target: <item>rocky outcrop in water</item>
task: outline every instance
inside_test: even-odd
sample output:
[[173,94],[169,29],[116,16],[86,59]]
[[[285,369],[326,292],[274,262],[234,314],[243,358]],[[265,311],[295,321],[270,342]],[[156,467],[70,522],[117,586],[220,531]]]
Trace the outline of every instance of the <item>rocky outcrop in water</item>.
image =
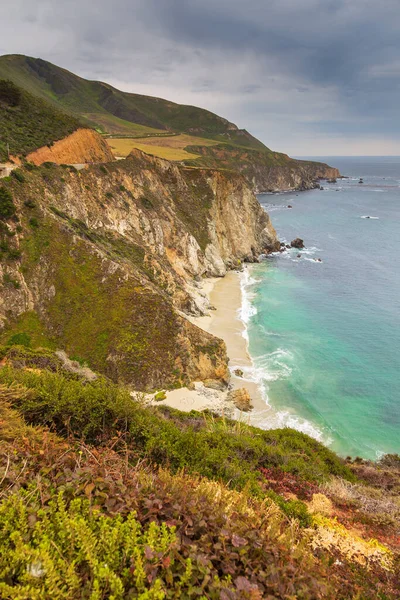
[[304,241],[300,238],[295,238],[291,243],[290,245],[291,247],[301,249],[305,247],[304,245]]

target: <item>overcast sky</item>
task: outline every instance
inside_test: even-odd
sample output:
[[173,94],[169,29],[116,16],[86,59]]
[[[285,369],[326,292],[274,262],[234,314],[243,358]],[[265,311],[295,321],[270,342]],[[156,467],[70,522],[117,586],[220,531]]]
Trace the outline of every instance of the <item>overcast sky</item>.
[[87,78],[106,81],[123,90],[153,95],[210,109],[247,129],[271,148],[294,155],[400,154],[400,0],[70,0],[13,0],[3,7],[0,23],[0,54],[19,53],[43,58]]

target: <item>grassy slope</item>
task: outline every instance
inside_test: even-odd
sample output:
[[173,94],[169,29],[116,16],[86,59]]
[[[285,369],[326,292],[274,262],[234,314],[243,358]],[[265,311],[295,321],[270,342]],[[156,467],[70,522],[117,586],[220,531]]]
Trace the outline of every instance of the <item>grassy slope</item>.
[[[2,202],[9,206],[0,194],[0,261],[5,273],[19,267],[28,285],[45,290],[54,285],[58,293],[52,298],[40,295],[38,313],[24,313],[15,321],[10,319],[0,333],[0,341],[15,335],[29,336],[33,344],[65,348],[69,354],[87,362],[94,368],[116,380],[133,382],[137,389],[152,389],[159,386],[178,387],[187,383],[192,357],[205,352],[213,363],[224,353],[222,342],[209,336],[185,321],[173,308],[165,287],[169,266],[166,260],[158,263],[148,262],[146,247],[111,232],[90,230],[82,221],[72,218],[41,200],[48,195],[57,200],[65,184],[80,185],[87,195],[94,176],[107,185],[103,192],[95,191],[96,202],[103,205],[118,197],[127,210],[133,201],[150,214],[157,209],[159,200],[150,193],[136,201],[125,187],[111,177],[114,171],[121,177],[142,167],[136,162],[124,164],[113,162],[106,168],[102,166],[78,173],[72,169],[46,164],[39,168],[30,166],[16,170],[10,178],[1,180],[0,191],[16,202],[18,209],[11,204],[15,214],[6,214],[2,223]],[[177,196],[175,202],[177,214],[202,245],[206,244],[208,204],[204,203],[204,210],[197,209],[193,218],[193,202],[197,202],[197,194],[210,192],[199,187],[203,179],[190,171],[186,196]],[[1,283],[11,289],[20,284],[8,275]],[[122,267],[116,271],[106,268],[107,261],[114,261]],[[18,218],[18,236],[14,229]],[[14,223],[11,233],[7,224]]]
[[[357,517],[358,533],[326,515],[326,506],[336,502],[334,495],[325,497],[328,481],[348,483],[356,479],[350,467],[321,444],[301,433],[289,430],[264,431],[211,416],[147,407],[123,390],[101,378],[90,384],[64,372],[51,352],[14,347],[0,351],[9,364],[0,370],[0,456],[5,469],[1,481],[0,526],[0,590],[2,598],[65,599],[90,597],[137,598],[160,600],[167,598],[254,599],[396,599],[396,555],[379,543],[359,538],[360,524],[372,513],[353,500],[346,514]],[[398,459],[394,457],[379,466],[364,466],[378,477],[390,477],[383,505],[396,493],[392,485],[399,485]],[[364,501],[370,492],[367,483],[352,484]],[[310,497],[320,499],[318,511],[311,511]],[[275,491],[276,483],[290,487],[282,496]],[[381,512],[381,532],[388,528],[385,514]],[[334,508],[343,521],[343,502]],[[310,507],[301,502],[294,497],[302,497]]]
[[199,154],[187,152],[186,148],[191,145],[211,146],[217,144],[217,141],[205,138],[198,138],[185,134],[162,136],[153,136],[142,138],[134,138],[124,137],[118,138],[112,137],[107,140],[115,155],[125,157],[135,148],[137,148],[147,153],[173,161],[178,160],[194,160],[198,158]]
[[265,150],[264,145],[245,131],[238,130],[224,119],[206,110],[191,106],[181,105],[158,98],[122,92],[107,84],[83,79],[65,70],[45,61],[19,55],[7,55],[0,58],[0,77],[10,79],[30,92],[43,98],[72,113],[88,119],[109,133],[116,133],[138,135],[138,126],[147,128],[141,130],[143,134],[163,130],[183,132],[226,140],[231,143]]
[[78,119],[58,110],[39,98],[19,88],[14,89],[15,101],[10,102],[6,97],[5,89],[6,83],[0,77],[0,160],[7,160],[7,142],[9,145],[10,153],[16,155],[24,155],[42,146],[50,145],[55,141],[61,139],[75,131],[81,125]]

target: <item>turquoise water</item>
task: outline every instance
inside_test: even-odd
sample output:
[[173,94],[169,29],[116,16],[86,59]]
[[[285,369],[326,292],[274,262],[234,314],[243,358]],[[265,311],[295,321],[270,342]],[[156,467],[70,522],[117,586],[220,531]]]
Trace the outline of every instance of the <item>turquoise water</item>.
[[[248,323],[249,348],[255,366],[253,376],[261,383],[267,402],[272,407],[263,426],[293,426],[315,436],[341,454],[375,459],[383,453],[400,452],[400,263],[397,253],[400,236],[400,157],[369,158],[330,158],[325,160],[350,177],[335,184],[324,184],[325,191],[260,195],[259,200],[269,213],[281,240],[289,241],[298,236],[305,240],[305,251],[293,250],[269,257],[261,263],[247,269],[242,282],[245,299],[242,315]],[[365,184],[357,183],[362,176]]]

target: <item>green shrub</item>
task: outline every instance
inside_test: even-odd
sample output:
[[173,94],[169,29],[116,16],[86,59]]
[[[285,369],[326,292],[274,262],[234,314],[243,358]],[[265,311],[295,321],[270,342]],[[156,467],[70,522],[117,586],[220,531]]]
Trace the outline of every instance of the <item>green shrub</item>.
[[38,169],[39,167],[33,163],[27,162],[25,162],[24,167],[29,171],[33,171]]
[[14,287],[16,289],[20,289],[21,285],[20,285],[19,281],[13,278],[7,273],[6,272],[3,276],[3,284],[5,285]]
[[100,168],[100,170],[103,174],[107,174],[108,172],[107,168],[103,165],[100,165],[99,170]]
[[111,192],[108,192],[105,194],[106,198],[111,199],[113,198],[113,196]]
[[39,222],[37,218],[33,217],[29,219],[29,225],[33,228],[38,228],[39,226]]
[[156,393],[154,397],[154,400],[159,401],[164,400],[168,397],[167,396],[165,391],[160,391]]
[[8,339],[7,344],[9,346],[22,346],[30,348],[31,344],[31,340],[30,336],[26,333],[22,332],[20,333],[15,334]]
[[13,177],[18,181],[23,184],[26,180],[24,175],[19,169],[15,170],[15,168],[11,173],[12,177]]
[[7,219],[11,217],[15,214],[16,210],[11,192],[5,187],[0,187],[0,219]]
[[20,89],[11,81],[2,79],[0,82],[0,102],[4,102],[10,106],[14,107],[19,105],[21,100],[22,94]]
[[21,254],[22,255],[20,250],[13,248],[8,250],[8,258],[11,260],[18,260],[21,258]]
[[352,480],[356,479],[343,461],[326,447],[302,433],[288,429],[266,431],[242,424],[238,430],[238,423],[194,412],[185,414],[167,408],[145,407],[133,400],[128,391],[101,378],[84,385],[78,381],[72,381],[60,374],[43,372],[40,376],[31,373],[3,368],[0,372],[0,384],[15,381],[35,391],[30,399],[21,399],[17,406],[29,423],[47,425],[63,435],[71,433],[93,444],[114,436],[117,431],[124,431],[127,441],[152,462],[160,465],[167,464],[174,470],[185,468],[213,479],[220,479],[238,488],[248,486],[257,494],[261,493],[260,481],[265,481],[258,469],[272,466],[299,475],[308,481],[322,481],[334,474]]
[[[174,528],[164,524],[158,525],[152,521],[144,530],[131,512],[125,519],[119,516],[112,518],[93,510],[88,501],[80,498],[67,503],[61,492],[57,498],[49,503],[48,508],[36,510],[33,521],[26,509],[26,495],[12,496],[0,506],[1,543],[0,568],[1,577],[0,592],[2,598],[29,598],[33,600],[84,598],[122,600],[128,597],[155,600],[165,598],[166,589],[170,590],[170,598],[178,597],[190,582],[191,564],[187,561],[173,568],[177,555],[177,539]],[[152,572],[158,573],[155,577],[150,576]]]
[[24,202],[24,206],[31,209],[36,207],[36,203],[33,200],[29,199],[25,201]]

